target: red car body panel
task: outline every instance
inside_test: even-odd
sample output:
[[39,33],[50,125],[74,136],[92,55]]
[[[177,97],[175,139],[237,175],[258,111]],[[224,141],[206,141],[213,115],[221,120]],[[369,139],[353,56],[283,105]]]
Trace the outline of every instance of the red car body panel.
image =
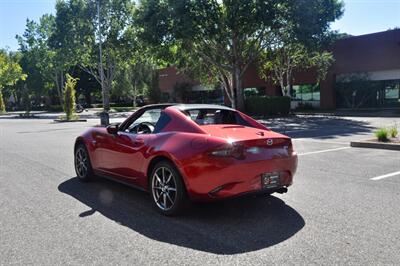
[[[176,167],[182,176],[189,198],[198,201],[208,201],[236,196],[245,193],[262,191],[261,174],[266,173],[280,172],[281,187],[287,187],[292,184],[297,165],[297,155],[293,150],[290,138],[272,131],[246,115],[236,111],[247,126],[234,124],[198,125],[180,110],[172,106],[162,110],[171,119],[160,132],[153,134],[134,134],[120,131],[115,135],[109,134],[105,127],[93,127],[77,138],[77,142],[81,141],[85,143],[95,172],[103,176],[108,176],[123,182],[148,190],[148,179],[151,163],[161,158],[170,160]],[[233,145],[240,148],[240,158],[230,157],[216,157],[211,152]],[[273,144],[267,144],[267,140],[272,140]],[[133,114],[131,118],[138,114],[140,110]]]

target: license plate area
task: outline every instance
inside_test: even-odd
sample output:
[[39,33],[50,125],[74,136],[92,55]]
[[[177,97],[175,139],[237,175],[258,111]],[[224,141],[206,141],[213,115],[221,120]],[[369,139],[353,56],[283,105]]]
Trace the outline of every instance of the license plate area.
[[269,188],[275,188],[279,186],[280,184],[280,174],[277,172],[273,172],[275,173],[266,173],[262,174],[261,178],[262,188],[266,189]]

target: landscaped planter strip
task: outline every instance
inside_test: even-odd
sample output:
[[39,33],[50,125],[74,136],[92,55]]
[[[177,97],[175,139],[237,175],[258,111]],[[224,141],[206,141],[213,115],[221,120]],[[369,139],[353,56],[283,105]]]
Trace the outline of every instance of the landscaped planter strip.
[[379,149],[396,150],[400,151],[400,143],[389,143],[381,142],[363,141],[352,141],[350,144],[351,147],[371,148]]

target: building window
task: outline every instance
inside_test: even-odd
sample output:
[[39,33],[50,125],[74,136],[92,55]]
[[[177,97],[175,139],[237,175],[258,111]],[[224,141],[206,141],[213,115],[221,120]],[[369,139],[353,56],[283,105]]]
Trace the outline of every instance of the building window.
[[391,101],[391,100],[395,100],[395,101],[399,100],[400,96],[400,83],[388,83],[385,89],[385,99]]
[[318,84],[306,84],[302,85],[294,85],[293,88],[293,99],[299,101],[320,101],[320,88]]
[[265,91],[265,87],[255,87],[251,88],[244,88],[243,90],[245,99],[248,98],[255,96],[262,96],[266,95]]
[[342,108],[350,108],[354,109],[361,108],[385,108],[400,107],[400,80],[383,80],[379,81],[360,79],[358,80],[353,80],[346,82],[337,82],[335,86],[337,107]]

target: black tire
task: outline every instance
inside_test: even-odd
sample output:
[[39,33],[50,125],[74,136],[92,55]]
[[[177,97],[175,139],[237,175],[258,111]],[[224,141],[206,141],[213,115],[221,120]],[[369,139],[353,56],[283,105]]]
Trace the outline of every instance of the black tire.
[[79,180],[83,182],[87,182],[93,180],[94,175],[89,155],[85,145],[83,143],[79,143],[75,148],[74,157],[75,172]]
[[[162,214],[168,216],[175,216],[183,212],[187,207],[189,202],[186,191],[186,188],[181,175],[174,165],[168,161],[164,160],[157,163],[154,167],[151,172],[149,186],[151,196],[154,204],[157,210]],[[169,180],[169,173],[173,174]]]

